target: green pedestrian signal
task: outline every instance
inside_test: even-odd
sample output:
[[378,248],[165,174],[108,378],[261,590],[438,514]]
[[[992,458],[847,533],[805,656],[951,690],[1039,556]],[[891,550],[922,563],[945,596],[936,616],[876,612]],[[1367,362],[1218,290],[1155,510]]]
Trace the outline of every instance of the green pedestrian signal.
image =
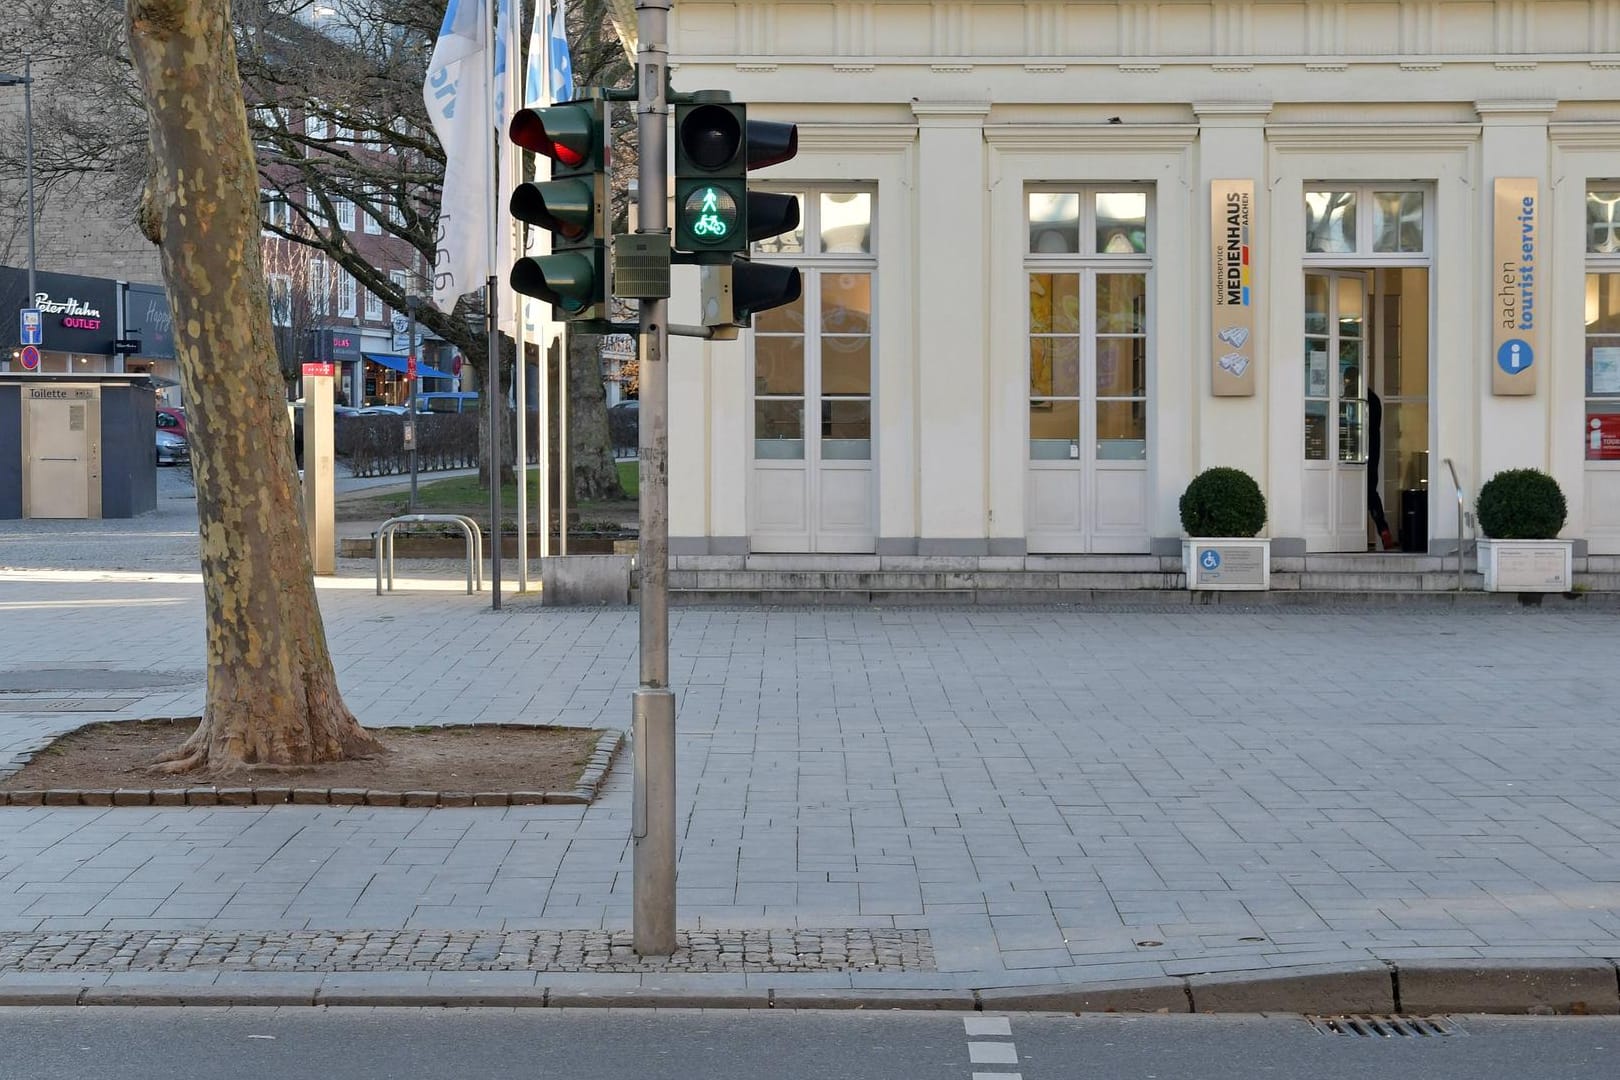
[[730,192],[714,186],[708,186],[692,190],[682,210],[685,227],[700,243],[724,244],[735,231],[738,214],[737,202]]

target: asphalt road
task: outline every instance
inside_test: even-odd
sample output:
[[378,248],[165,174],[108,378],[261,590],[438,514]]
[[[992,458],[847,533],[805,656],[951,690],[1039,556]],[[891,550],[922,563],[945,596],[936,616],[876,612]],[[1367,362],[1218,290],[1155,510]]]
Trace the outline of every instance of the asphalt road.
[[1419,1077],[1425,1080],[1609,1080],[1620,1072],[1620,1018],[1464,1017],[1450,1037],[1379,1039],[1319,1034],[1301,1017],[995,1015],[967,1013],[909,1013],[602,1010],[137,1009],[95,1008],[0,1009],[0,1077],[33,1080],[76,1080],[109,1075],[121,1080],[213,1080],[235,1076],[259,1080],[450,1080],[454,1078],[559,1077],[580,1080],[1009,1080],[1235,1080]]

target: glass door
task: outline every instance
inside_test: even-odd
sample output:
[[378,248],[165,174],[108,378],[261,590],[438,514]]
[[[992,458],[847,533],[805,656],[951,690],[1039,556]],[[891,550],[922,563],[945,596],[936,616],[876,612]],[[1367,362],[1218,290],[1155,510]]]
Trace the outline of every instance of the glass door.
[[1305,277],[1304,389],[1305,527],[1308,551],[1367,551],[1367,511],[1368,403],[1366,310],[1369,282],[1366,271],[1307,271]]

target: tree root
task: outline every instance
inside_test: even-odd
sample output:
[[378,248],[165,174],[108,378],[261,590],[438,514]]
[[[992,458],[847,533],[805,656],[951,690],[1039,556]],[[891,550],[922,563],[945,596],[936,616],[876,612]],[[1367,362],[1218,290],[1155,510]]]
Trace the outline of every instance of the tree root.
[[148,767],[148,771],[171,775],[187,772],[200,768],[206,761],[207,757],[206,747],[200,747],[189,750],[183,746],[175,750],[167,751],[158,757]]

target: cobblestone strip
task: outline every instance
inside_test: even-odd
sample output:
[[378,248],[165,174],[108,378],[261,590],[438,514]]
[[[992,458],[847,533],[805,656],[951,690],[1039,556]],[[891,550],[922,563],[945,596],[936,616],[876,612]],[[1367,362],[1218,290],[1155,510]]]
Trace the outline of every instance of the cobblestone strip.
[[0,932],[0,972],[145,971],[171,972],[209,970],[341,972],[360,971],[540,971],[623,973],[669,971],[692,972],[811,972],[834,971],[923,972],[937,970],[928,931],[878,928],[842,929],[760,929],[677,932],[677,952],[669,958],[644,958],[634,954],[632,931],[458,931],[440,930],[344,931],[182,932],[155,930],[45,932]]

